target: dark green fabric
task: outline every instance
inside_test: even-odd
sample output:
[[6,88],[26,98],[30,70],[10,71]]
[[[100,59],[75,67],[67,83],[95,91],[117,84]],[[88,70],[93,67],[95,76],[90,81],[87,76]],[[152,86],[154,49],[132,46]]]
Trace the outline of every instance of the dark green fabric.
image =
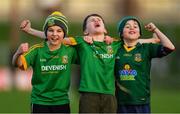
[[161,46],[162,45],[154,44],[139,44],[139,43],[135,46],[137,47],[129,52],[126,51],[124,47],[123,47],[119,49],[116,57],[115,72],[116,77],[118,82],[117,97],[118,103],[121,104],[145,104],[150,102],[150,79],[151,59],[157,57],[158,57],[158,52],[160,52]]

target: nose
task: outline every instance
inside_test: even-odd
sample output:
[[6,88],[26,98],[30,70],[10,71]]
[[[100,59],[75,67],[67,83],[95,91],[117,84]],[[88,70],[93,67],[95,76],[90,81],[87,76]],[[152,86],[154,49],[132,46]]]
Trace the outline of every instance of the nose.
[[98,19],[94,19],[94,22],[98,22],[99,20]]
[[55,31],[53,31],[53,35],[57,35],[57,32]]
[[135,28],[132,26],[130,26],[131,31],[133,29]]

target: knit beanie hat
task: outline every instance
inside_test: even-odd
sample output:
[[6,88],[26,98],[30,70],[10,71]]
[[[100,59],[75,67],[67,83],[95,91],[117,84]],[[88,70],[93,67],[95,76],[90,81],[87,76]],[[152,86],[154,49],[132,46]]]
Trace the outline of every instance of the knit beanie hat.
[[67,18],[60,12],[56,11],[54,12],[47,17],[44,24],[43,29],[46,36],[47,36],[47,31],[49,27],[56,25],[62,28],[64,33],[64,37],[66,37],[68,34],[68,23]]
[[133,16],[126,16],[120,20],[117,27],[118,31],[118,33],[120,36],[120,38],[123,38],[123,35],[122,37],[124,27],[127,22],[127,21],[131,20],[135,20],[138,24],[140,31],[140,35],[142,35],[141,25],[140,21],[137,17]]

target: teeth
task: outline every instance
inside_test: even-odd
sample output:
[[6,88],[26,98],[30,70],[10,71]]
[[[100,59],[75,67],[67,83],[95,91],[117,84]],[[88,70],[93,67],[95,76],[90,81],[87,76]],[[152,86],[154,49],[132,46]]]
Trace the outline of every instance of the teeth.
[[128,32],[131,34],[135,34],[135,32],[131,31],[132,32]]

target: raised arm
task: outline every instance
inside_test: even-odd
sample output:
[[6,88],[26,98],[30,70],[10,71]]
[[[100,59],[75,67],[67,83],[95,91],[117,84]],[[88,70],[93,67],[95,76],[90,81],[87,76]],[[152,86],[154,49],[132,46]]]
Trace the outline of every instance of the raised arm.
[[18,60],[19,56],[28,51],[29,47],[28,48],[28,43],[22,43],[18,48],[16,52],[13,56],[12,63],[13,66],[22,66],[22,62]]
[[152,38],[142,39],[138,39],[138,42],[141,43],[160,43],[160,39],[158,37],[155,33],[153,33],[153,37]]
[[44,32],[31,28],[31,22],[28,20],[23,20],[20,25],[20,29],[25,32],[31,35],[42,38],[43,39],[45,39],[46,38]]
[[165,47],[171,50],[174,50],[175,48],[175,47],[165,34],[164,34],[152,23],[150,23],[146,25],[145,28],[149,31],[155,33],[160,40],[160,43]]

